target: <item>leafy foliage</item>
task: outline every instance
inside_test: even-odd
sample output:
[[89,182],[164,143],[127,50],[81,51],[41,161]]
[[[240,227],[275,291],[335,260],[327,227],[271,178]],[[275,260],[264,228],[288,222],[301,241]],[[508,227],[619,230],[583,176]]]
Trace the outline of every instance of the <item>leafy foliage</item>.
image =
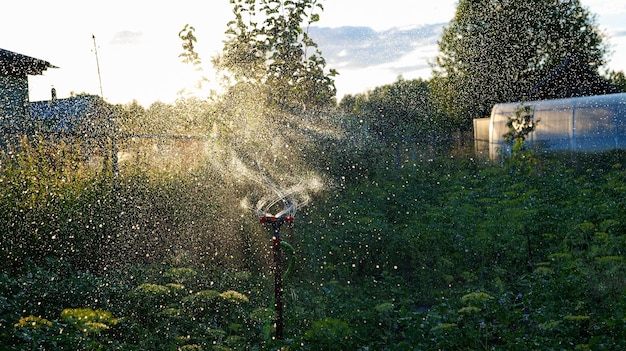
[[[319,15],[314,11],[323,10],[322,4],[317,0],[294,1],[272,0],[258,2],[254,1],[231,0],[235,19],[229,23],[226,34],[230,37],[225,43],[222,55],[214,59],[214,64],[217,68],[228,71],[236,83],[252,84],[254,88],[262,90],[260,100],[284,109],[295,111],[314,110],[334,103],[335,89],[332,77],[338,73],[334,70],[325,71],[326,63],[315,43],[302,27],[311,25],[319,20]],[[310,55],[307,50],[315,50]]]
[[[601,201],[603,188],[609,185],[589,172],[575,173],[562,167],[556,162],[550,162],[550,172],[525,173],[464,162],[457,160],[452,163],[440,161],[376,177],[377,182],[366,181],[355,191],[346,189],[334,205],[324,203],[323,208],[332,208],[319,234],[312,236],[309,252],[315,252],[312,267],[319,266],[319,280],[335,279],[345,294],[330,289],[330,294],[337,294],[336,300],[329,301],[329,314],[354,303],[353,311],[366,311],[367,300],[385,301],[386,292],[391,293],[395,305],[400,306],[391,324],[393,332],[383,335],[379,327],[372,329],[358,321],[364,317],[362,312],[348,322],[366,335],[373,348],[380,339],[387,348],[392,343],[427,349],[440,348],[524,348],[529,342],[551,348],[563,342],[586,345],[601,341],[606,349],[611,342],[617,345],[621,342],[590,330],[601,327],[605,318],[619,325],[623,307],[614,306],[606,308],[589,303],[588,298],[594,294],[600,301],[614,301],[609,295],[625,293],[623,282],[616,292],[600,291],[593,286],[604,286],[618,276],[599,275],[588,255],[604,255],[591,242],[614,242],[598,230],[595,224],[581,224],[582,217],[597,223],[594,201]],[[402,323],[407,323],[418,330],[406,345],[401,343],[408,339]],[[619,216],[624,211],[613,206],[611,210],[604,208],[602,218]],[[617,258],[591,259],[617,263],[611,269],[623,269]],[[564,326],[555,339],[553,334],[556,323]],[[361,296],[355,292],[356,286],[368,292]],[[599,319],[574,318],[566,316],[595,316]],[[416,313],[424,305],[429,306],[428,312]],[[334,312],[335,319],[348,314]],[[345,298],[354,301],[335,304]],[[613,170],[603,175],[613,178]],[[578,191],[584,183],[584,195]],[[578,293],[564,295],[565,290]],[[567,254],[561,254],[565,244]]]
[[186,24],[183,28],[178,34],[179,38],[183,41],[182,47],[183,49],[183,53],[179,54],[183,62],[197,66],[201,64],[201,61],[199,55],[195,50],[195,43],[197,42],[197,38],[195,36],[195,27]]
[[439,44],[439,54],[433,67],[433,90],[442,107],[461,129],[470,128],[472,119],[488,116],[493,105],[497,103],[519,101],[551,69],[567,58],[575,57],[596,70],[603,64],[607,49],[603,42],[604,36],[598,29],[593,16],[577,1],[561,1],[537,0],[521,2],[511,1],[500,2],[485,0],[481,1],[459,1],[455,16],[445,29]]
[[427,82],[422,80],[406,80],[400,77],[397,81],[392,84],[378,87],[369,92],[352,96],[345,96],[340,103],[340,108],[350,115],[364,119],[371,131],[381,139],[392,142],[403,142],[413,140],[433,139],[441,136],[448,131],[444,117],[439,114]]
[[620,91],[625,92],[626,92],[626,76],[623,71],[611,71],[609,72],[608,73],[608,77],[607,77],[610,83],[617,87]]
[[515,166],[518,171],[523,169],[528,172],[532,172],[536,166],[536,159],[534,156],[534,151],[526,148],[525,141],[530,133],[534,131],[540,120],[534,120],[530,106],[522,104],[516,108],[514,115],[509,117],[506,124],[509,131],[504,134],[504,138],[507,143],[512,143],[511,155],[502,155],[510,166]]
[[[435,117],[425,81],[400,81],[342,103],[344,115],[322,111],[294,115],[282,109],[259,106],[253,69],[248,81],[231,89],[221,98],[212,102],[182,99],[174,105],[158,103],[146,109],[136,104],[119,107],[119,173],[90,164],[78,145],[42,139],[5,152],[0,160],[0,180],[3,185],[0,214],[5,222],[0,247],[5,259],[0,277],[0,343],[4,349],[153,350],[306,350],[561,349],[565,347],[605,350],[625,349],[626,297],[624,254],[626,247],[626,174],[623,151],[600,154],[550,155],[492,165],[458,149],[440,153],[412,140],[450,127]],[[271,239],[250,213],[250,199],[276,184],[301,185],[311,179],[320,186],[308,188],[312,202],[298,213],[297,224],[281,233],[297,252],[294,270],[284,280],[285,340],[273,340]],[[285,9],[302,14],[316,2],[284,2]],[[518,128],[512,138],[523,138],[531,128],[520,109]],[[273,17],[263,30],[294,25],[287,17]],[[235,1],[239,15],[256,9],[256,2]],[[263,2],[262,11],[276,10],[277,1]],[[193,42],[192,31],[180,35]],[[267,56],[258,62],[266,71]],[[394,141],[381,142],[381,135]]]
[[509,117],[507,124],[508,132],[504,136],[506,142],[524,142],[530,133],[536,129],[536,124],[540,121],[534,121],[532,118],[531,107],[521,104],[516,110],[514,116]]
[[[149,261],[138,255],[119,268],[109,267],[107,274],[81,272],[82,261],[39,260],[1,278],[0,338],[9,350],[31,347],[101,349],[203,349],[217,346],[233,349],[288,347],[292,349],[382,349],[525,349],[529,344],[541,348],[557,348],[564,343],[597,349],[612,349],[624,347],[624,228],[626,173],[619,153],[568,166],[567,159],[543,159],[534,172],[519,172],[509,164],[495,165],[464,158],[434,158],[395,168],[392,164],[371,162],[361,176],[349,176],[350,167],[334,171],[346,177],[302,214],[303,227],[290,235],[300,259],[285,287],[287,340],[271,341],[271,325],[269,264],[261,254],[256,262],[244,259],[245,245],[227,233],[233,229],[220,227],[218,237],[228,237],[232,246],[222,245],[221,250],[239,257],[234,260],[210,258],[191,252],[167,250]],[[197,195],[178,203],[163,194],[177,198],[187,191],[185,178],[201,179],[192,171],[168,187],[157,172],[149,182],[133,176],[122,182],[122,189],[133,186],[132,198],[145,206],[155,197],[162,206],[126,213],[137,220],[153,211],[161,216],[161,226],[148,227],[151,220],[144,219],[138,227],[153,235],[134,239],[146,246],[158,231],[165,231],[182,218],[176,207],[196,203],[181,210],[197,222],[203,216],[215,221],[224,211],[195,215],[192,208],[205,200]],[[344,150],[342,162],[356,164],[361,155],[372,155],[365,144],[336,144]],[[380,156],[394,153],[376,146]],[[179,249],[194,247],[178,241]]]
[[94,268],[99,265],[104,256],[98,252],[98,245],[111,234],[111,214],[109,210],[113,200],[109,170],[100,165],[90,165],[82,160],[84,156],[79,143],[69,143],[41,137],[31,142],[24,138],[18,146],[11,148],[0,155],[0,181],[2,188],[0,199],[0,215],[4,224],[0,232],[1,241],[0,248],[5,259],[0,265],[6,271],[18,269],[29,259],[39,262],[49,256],[75,260],[78,265]]

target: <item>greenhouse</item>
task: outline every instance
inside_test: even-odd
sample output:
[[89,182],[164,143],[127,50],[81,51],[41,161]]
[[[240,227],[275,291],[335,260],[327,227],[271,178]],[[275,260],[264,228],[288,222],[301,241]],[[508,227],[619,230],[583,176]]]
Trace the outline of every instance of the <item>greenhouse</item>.
[[[538,101],[497,104],[493,107],[488,125],[489,155],[491,159],[496,159],[502,154],[510,153],[511,145],[505,142],[504,136],[508,131],[507,122],[510,117],[514,117],[517,110],[522,106],[528,106],[532,115],[532,122],[538,122],[535,130],[529,134],[526,140],[526,146],[543,151],[587,151],[592,152],[626,148],[626,93],[615,94]],[[486,134],[487,121],[475,120],[475,135],[477,140],[487,138],[479,136]]]

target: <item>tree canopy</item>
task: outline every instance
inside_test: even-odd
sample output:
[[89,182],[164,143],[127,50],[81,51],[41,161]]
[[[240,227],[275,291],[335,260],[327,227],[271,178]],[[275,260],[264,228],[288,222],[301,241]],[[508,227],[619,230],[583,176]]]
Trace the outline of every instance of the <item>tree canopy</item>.
[[610,71],[608,72],[607,73],[607,77],[608,81],[616,87],[623,92],[626,92],[626,76],[623,71]]
[[433,92],[448,115],[462,128],[468,128],[473,118],[488,116],[491,108],[495,103],[519,101],[532,86],[552,68],[567,58],[575,57],[595,70],[604,64],[607,47],[603,42],[605,36],[597,27],[594,16],[576,0],[532,0],[526,1],[460,0],[454,17],[444,30],[439,45],[439,53],[433,66]]
[[319,20],[319,14],[315,11],[323,11],[323,7],[319,0],[302,0],[298,1],[276,0],[248,1],[240,0],[231,0],[235,19],[228,23],[227,36],[222,54],[214,59],[214,66],[226,72],[233,85],[240,84],[252,84],[265,95],[266,101],[283,109],[302,110],[324,106],[334,101],[336,91],[332,77],[338,73],[334,70],[326,70],[326,63],[317,45],[309,36],[304,28]]
[[358,115],[364,118],[371,130],[382,139],[390,141],[396,141],[429,137],[443,130],[443,120],[431,98],[429,83],[420,79],[406,80],[399,76],[397,81],[391,84],[381,86],[362,94],[358,94],[354,96],[348,95],[343,98],[340,103],[340,108],[345,112]]

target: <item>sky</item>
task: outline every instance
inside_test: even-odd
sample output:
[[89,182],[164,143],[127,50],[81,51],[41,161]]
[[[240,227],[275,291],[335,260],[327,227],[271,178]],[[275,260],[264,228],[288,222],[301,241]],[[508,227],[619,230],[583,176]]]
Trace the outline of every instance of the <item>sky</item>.
[[[204,63],[204,74],[214,87],[218,86],[209,61],[222,49],[227,22],[233,19],[232,6],[228,0],[188,0],[166,1],[120,0],[32,0],[3,3],[3,19],[0,23],[0,48],[45,60],[60,68],[48,69],[42,76],[29,77],[30,101],[48,100],[53,85],[60,99],[75,93],[101,94],[110,103],[127,103],[135,100],[147,107],[155,101],[170,103],[185,94],[199,93],[191,88],[198,79],[198,74],[178,57],[182,50],[178,34],[185,24],[193,25],[198,42],[196,49]],[[394,81],[400,76],[409,79],[430,77],[429,63],[437,54],[437,42],[442,29],[454,16],[457,0],[324,0],[321,19],[309,33],[318,44],[329,68],[337,69],[341,74],[334,79],[339,99],[345,94],[356,94]],[[622,0],[580,0],[595,15],[600,29],[607,33],[612,53],[606,68],[626,72],[626,3]]]

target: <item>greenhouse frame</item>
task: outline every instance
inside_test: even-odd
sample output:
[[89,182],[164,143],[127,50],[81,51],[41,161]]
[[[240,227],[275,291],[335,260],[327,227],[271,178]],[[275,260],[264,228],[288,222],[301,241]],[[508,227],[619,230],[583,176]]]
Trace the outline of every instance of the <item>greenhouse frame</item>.
[[490,118],[474,120],[476,145],[482,141],[484,146],[488,134],[489,155],[490,159],[497,159],[503,154],[510,154],[512,144],[506,142],[504,136],[508,131],[507,122],[510,117],[514,117],[517,110],[523,106],[529,106],[532,117],[532,121],[536,123],[536,129],[528,135],[525,141],[527,147],[543,151],[568,151],[591,152],[605,151],[617,149],[626,149],[626,93],[525,102],[506,103],[494,105]]

